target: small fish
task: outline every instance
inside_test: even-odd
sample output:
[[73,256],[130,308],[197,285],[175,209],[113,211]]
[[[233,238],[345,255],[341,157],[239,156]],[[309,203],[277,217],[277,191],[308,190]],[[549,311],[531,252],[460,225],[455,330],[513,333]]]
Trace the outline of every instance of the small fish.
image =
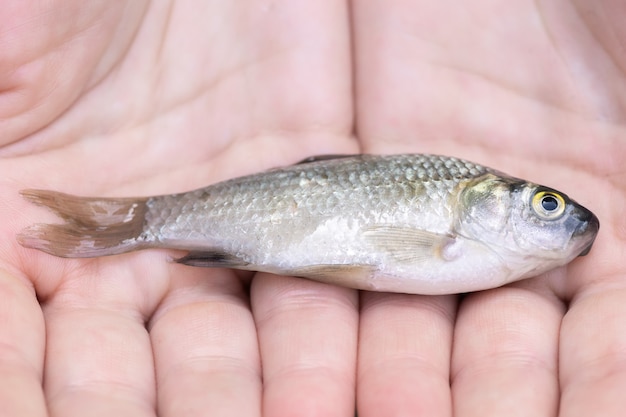
[[599,222],[594,214],[558,191],[513,177],[471,162],[451,157],[415,154],[382,156],[368,155],[312,157],[295,165],[229,180],[187,193],[141,198],[84,198],[47,190],[22,190],[24,198],[56,212],[65,222],[61,224],[38,224],[25,229],[17,238],[21,244],[59,257],[83,258],[113,255],[147,248],[167,248],[189,251],[177,262],[193,266],[234,268],[303,277],[358,289],[419,294],[448,294],[488,289],[545,272],[588,253],[599,229]]

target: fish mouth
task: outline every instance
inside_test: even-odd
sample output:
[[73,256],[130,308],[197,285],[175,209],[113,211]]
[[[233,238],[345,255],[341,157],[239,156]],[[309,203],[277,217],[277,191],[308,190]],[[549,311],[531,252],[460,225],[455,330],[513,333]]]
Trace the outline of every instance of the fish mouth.
[[583,250],[578,256],[580,257],[588,255],[592,247],[595,240],[595,237]]
[[590,211],[582,207],[576,212],[576,216],[581,222],[574,232],[574,236],[587,236],[591,238],[589,242],[585,245],[583,249],[578,256],[586,256],[590,251],[592,247],[600,227],[599,221],[597,217]]

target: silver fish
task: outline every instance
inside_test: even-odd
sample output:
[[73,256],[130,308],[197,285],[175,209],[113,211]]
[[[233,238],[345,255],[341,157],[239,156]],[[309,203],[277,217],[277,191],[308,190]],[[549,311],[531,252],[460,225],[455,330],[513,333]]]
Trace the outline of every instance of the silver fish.
[[449,294],[493,288],[547,271],[588,253],[599,229],[599,222],[594,214],[558,191],[513,177],[474,163],[450,157],[413,154],[384,156],[366,155],[313,157],[295,165],[233,179],[185,193],[142,198],[85,198],[44,190],[23,190],[22,195],[32,202],[49,208],[66,221],[62,224],[38,224],[25,229],[17,238],[22,245],[62,257],[97,257],[150,248],[169,248],[189,251],[178,262],[192,266],[224,267],[304,277],[358,289],[421,294]]

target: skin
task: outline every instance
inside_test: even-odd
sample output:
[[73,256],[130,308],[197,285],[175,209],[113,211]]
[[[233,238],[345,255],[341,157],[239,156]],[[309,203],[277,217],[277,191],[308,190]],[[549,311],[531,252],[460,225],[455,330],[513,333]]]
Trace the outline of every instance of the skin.
[[[625,258],[626,221],[625,128],[626,9],[621,1],[482,1],[464,2],[413,0],[230,2],[106,2],[6,0],[0,12],[0,278],[0,410],[12,416],[83,416],[87,407],[91,415],[145,416],[210,415],[219,416],[353,416],[355,402],[360,416],[398,415],[461,416],[619,416],[626,405]],[[182,191],[321,153],[432,152],[464,157],[564,191],[599,215],[602,227],[591,254],[542,277],[471,295],[434,297],[360,292],[296,278],[187,267],[167,262],[174,254],[156,250],[94,260],[64,260],[18,246],[14,237],[25,226],[55,218],[17,195],[21,188],[38,187],[79,194],[129,196]]]

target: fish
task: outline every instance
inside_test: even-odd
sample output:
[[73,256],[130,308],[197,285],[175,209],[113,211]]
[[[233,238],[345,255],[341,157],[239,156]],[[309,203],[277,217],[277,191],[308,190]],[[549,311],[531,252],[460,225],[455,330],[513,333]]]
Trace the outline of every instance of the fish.
[[186,251],[186,255],[172,260],[188,266],[230,268],[301,277],[361,290],[431,295],[464,293],[489,289],[542,274],[589,253],[599,229],[599,220],[592,212],[557,190],[508,175],[476,163],[454,157],[424,154],[358,155],[325,155],[308,158],[296,164],[228,180],[187,192],[149,197],[127,198],[80,197],[49,190],[29,189],[20,191],[25,200],[52,210],[65,222],[56,224],[35,224],[24,229],[16,238],[22,246],[66,258],[92,258],[154,248],[162,248]]

